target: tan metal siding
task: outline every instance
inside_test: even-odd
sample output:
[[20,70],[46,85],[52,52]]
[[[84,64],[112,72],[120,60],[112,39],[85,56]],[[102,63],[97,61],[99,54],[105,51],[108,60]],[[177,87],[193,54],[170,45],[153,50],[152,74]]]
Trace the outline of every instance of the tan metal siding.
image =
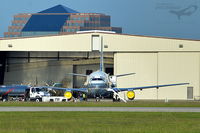
[[165,98],[172,99],[187,99],[187,86],[193,86],[194,88],[194,96],[199,96],[199,68],[200,70],[199,64],[200,58],[199,60],[200,53],[189,53],[175,52],[177,53],[169,52],[162,52],[164,53],[159,53],[159,70],[158,68],[159,74],[158,78],[159,84],[173,83],[177,83],[186,82],[190,83],[190,85],[183,86],[167,87],[164,89],[160,89],[159,92],[159,98],[161,99]]
[[[134,75],[123,77],[118,78],[117,81],[118,87],[135,87],[153,85],[157,85],[157,53],[118,53],[114,55],[115,60],[114,64],[115,74],[120,74],[133,72],[137,73]],[[155,89],[148,89],[140,91],[140,90],[135,91],[136,93],[136,99],[157,99],[157,90]]]
[[158,53],[116,53],[114,57],[114,62],[115,74],[119,74],[131,72],[136,72],[136,75],[120,78],[119,77],[117,81],[118,87],[130,87],[145,86],[154,85],[161,84],[159,85],[165,84],[180,83],[187,82],[191,84],[189,85],[179,86],[159,88],[159,90],[155,89],[151,89],[140,91],[141,90],[136,91],[136,99],[180,99],[187,99],[187,87],[190,86],[194,87],[194,97],[199,96],[200,92],[199,85],[200,65],[199,67],[200,59],[200,53],[198,52],[194,53],[190,52],[160,52]]
[[[1,40],[0,46],[0,50],[3,51],[91,51],[91,36],[89,36],[85,34],[80,34],[82,35],[72,35],[54,36],[41,37],[31,38],[11,39],[7,40]],[[7,46],[9,45],[12,45],[12,47]]]

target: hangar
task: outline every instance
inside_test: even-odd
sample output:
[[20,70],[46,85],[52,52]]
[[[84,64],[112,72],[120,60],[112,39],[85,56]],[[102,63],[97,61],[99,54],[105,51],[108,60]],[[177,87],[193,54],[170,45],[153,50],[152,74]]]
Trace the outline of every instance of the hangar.
[[[50,36],[27,37],[21,38],[5,38],[0,40],[0,52],[1,56],[0,63],[1,63],[0,68],[1,80],[4,84],[29,83],[40,85],[50,81],[63,82],[66,87],[81,87],[85,80],[82,78],[73,77],[66,74],[72,72],[88,74],[98,69],[99,57],[98,50],[101,42],[103,43],[105,55],[105,68],[108,73],[120,74],[125,73],[134,72],[137,74],[129,76],[118,78],[117,83],[118,87],[131,87],[153,85],[175,83],[181,83],[186,82],[191,84],[184,86],[178,86],[155,89],[140,90],[136,92],[136,99],[160,99],[191,100],[200,96],[200,40],[190,40],[169,38],[142,36],[122,34],[117,34],[110,32],[92,31],[73,34]],[[125,95],[126,93],[121,94]]]

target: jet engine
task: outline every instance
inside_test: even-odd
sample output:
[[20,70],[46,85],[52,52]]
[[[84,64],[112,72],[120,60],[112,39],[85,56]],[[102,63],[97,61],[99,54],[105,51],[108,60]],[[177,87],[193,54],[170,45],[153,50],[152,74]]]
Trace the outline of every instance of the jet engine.
[[66,91],[64,94],[64,97],[68,99],[69,101],[72,97],[72,93],[70,91]]
[[134,100],[135,96],[135,92],[133,91],[128,91],[127,94],[128,99],[130,100]]

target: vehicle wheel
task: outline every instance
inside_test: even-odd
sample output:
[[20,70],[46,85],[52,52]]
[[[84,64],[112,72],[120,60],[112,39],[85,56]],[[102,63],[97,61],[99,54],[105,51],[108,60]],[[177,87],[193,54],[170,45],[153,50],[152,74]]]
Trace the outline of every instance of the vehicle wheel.
[[27,101],[31,101],[30,100],[29,98],[25,98],[26,103]]
[[3,97],[2,95],[2,101],[4,102],[8,101],[8,95],[4,95]]
[[1,101],[5,102],[8,100],[4,99]]
[[119,98],[116,100],[119,102],[122,100]]
[[96,97],[96,102],[100,102],[100,98],[98,97]]
[[116,100],[117,99],[113,98],[113,102],[116,102]]
[[40,102],[40,100],[38,98],[34,101],[39,102]]

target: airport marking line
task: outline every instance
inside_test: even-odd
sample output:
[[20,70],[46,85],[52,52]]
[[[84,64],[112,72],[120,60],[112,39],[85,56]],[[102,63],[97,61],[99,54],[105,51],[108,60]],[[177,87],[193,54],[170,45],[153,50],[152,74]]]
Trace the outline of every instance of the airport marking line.
[[35,112],[51,111],[49,112],[56,111],[65,111],[86,112],[121,112],[200,112],[200,107],[0,107],[0,112]]

